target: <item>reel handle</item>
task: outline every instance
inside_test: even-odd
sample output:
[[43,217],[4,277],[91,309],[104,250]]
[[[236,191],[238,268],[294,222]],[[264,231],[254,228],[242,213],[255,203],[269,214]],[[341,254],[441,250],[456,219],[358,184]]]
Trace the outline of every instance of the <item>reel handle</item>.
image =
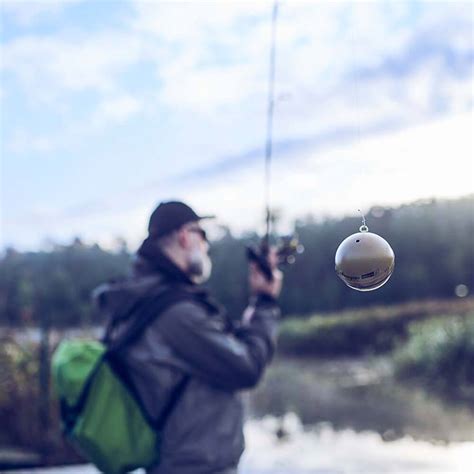
[[[280,238],[276,249],[278,261],[278,266],[289,265],[295,263],[296,259],[296,255],[303,253],[304,247],[299,242],[297,235],[288,235]],[[266,240],[263,240],[260,246],[247,246],[247,259],[255,263],[256,263],[269,282],[273,282],[273,273],[270,265],[268,261],[268,256],[269,248]]]

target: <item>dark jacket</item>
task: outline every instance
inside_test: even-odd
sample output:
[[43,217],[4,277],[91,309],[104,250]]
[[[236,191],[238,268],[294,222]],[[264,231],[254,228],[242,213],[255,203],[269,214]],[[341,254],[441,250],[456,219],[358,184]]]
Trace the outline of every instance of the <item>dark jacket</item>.
[[[161,463],[148,472],[154,474],[215,474],[236,468],[244,448],[243,430],[243,412],[239,391],[256,386],[274,352],[279,309],[274,300],[267,296],[258,296],[250,310],[254,313],[249,323],[237,325],[231,323],[220,308],[211,300],[203,289],[196,286],[167,258],[155,249],[150,256],[142,248],[138,259],[134,278],[123,282],[109,285],[100,295],[101,308],[111,315],[119,314],[150,290],[176,285],[191,296],[173,304],[151,323],[137,340],[123,352],[122,362],[150,418],[158,419],[172,392],[186,375],[191,375],[190,381],[166,423],[160,451]],[[115,328],[118,335],[130,323],[126,321]]]

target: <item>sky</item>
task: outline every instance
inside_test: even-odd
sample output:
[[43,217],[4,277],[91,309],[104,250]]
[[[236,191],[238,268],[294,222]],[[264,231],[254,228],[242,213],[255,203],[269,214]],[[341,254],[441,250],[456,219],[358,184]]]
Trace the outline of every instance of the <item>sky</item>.
[[[125,238],[133,248],[145,237],[148,215],[161,200],[183,199],[201,214],[217,214],[217,224],[229,226],[235,233],[262,229],[264,157],[272,3],[267,1],[237,2],[103,0],[38,2],[1,0],[0,154],[0,249],[11,246],[21,250],[44,248],[49,242],[68,243],[76,236],[111,247],[119,236]],[[283,1],[279,3],[276,42],[276,70],[271,201],[282,217],[281,228],[289,227],[295,218],[353,215],[374,205],[392,206],[425,198],[453,198],[474,192],[473,113],[474,18],[472,2],[380,1],[375,2]]]

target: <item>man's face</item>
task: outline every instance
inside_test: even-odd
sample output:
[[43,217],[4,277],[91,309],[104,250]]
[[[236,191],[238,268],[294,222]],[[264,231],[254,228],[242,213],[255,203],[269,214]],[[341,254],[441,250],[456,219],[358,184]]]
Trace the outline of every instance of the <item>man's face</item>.
[[200,284],[208,280],[210,276],[212,268],[212,263],[208,255],[209,245],[205,231],[200,226],[198,222],[193,222],[183,226],[183,231],[186,235],[185,242],[186,240],[187,253],[188,273],[190,277],[195,283]]

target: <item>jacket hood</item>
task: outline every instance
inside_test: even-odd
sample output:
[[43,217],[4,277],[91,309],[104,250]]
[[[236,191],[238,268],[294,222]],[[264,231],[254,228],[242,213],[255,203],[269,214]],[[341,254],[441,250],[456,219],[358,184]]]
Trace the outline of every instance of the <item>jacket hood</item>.
[[138,299],[142,298],[147,293],[152,292],[154,288],[158,289],[162,284],[175,285],[192,285],[192,282],[183,271],[172,262],[150,239],[146,239],[142,244],[137,252],[132,263],[132,271],[130,276],[119,280],[112,280],[97,287],[93,292],[92,296],[97,309],[107,317],[120,318],[121,315],[125,315]]
[[175,286],[194,294],[195,297],[210,306],[219,307],[218,303],[211,299],[206,289],[193,283],[183,271],[148,238],[143,243],[137,252],[132,265],[132,275],[126,279],[112,281],[102,284],[94,290],[92,296],[96,307],[107,319],[111,318],[115,320],[126,316],[137,301],[149,293],[159,289],[163,286]]
[[139,278],[130,278],[112,281],[102,284],[93,291],[92,297],[95,308],[107,319],[112,318],[120,318],[126,315],[135,303],[154,287],[158,287],[163,279],[159,274],[152,274]]

